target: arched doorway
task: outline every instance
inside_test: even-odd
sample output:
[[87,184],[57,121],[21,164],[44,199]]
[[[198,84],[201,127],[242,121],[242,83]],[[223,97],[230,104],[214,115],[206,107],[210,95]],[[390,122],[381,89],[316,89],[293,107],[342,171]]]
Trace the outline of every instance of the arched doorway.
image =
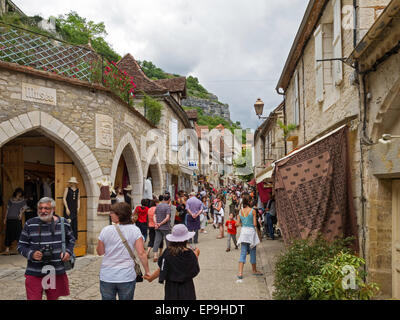
[[[368,234],[369,256],[368,262],[370,266],[368,272],[372,276],[373,280],[378,279],[382,282],[381,287],[382,293],[396,299],[400,299],[400,156],[400,139],[394,137],[389,143],[385,144],[379,142],[370,148],[369,153],[371,172],[368,189],[369,210],[368,221]],[[400,135],[400,95],[400,78],[393,85],[388,91],[380,107],[372,124],[371,137],[374,141],[379,141],[384,133],[396,136]]]
[[[1,172],[2,194],[3,203],[0,211],[2,231],[4,230],[3,219],[6,212],[7,204],[15,189],[19,187],[24,190],[29,209],[23,217],[23,223],[28,219],[37,215],[37,203],[39,199],[45,196],[51,197],[56,200],[56,214],[60,216],[64,215],[63,193],[68,184],[69,179],[73,176],[78,180],[78,187],[80,191],[80,209],[78,213],[77,239],[74,251],[77,256],[82,256],[86,254],[87,250],[87,200],[88,196],[83,176],[75,161],[73,161],[67,148],[60,142],[53,138],[47,133],[39,127],[25,132],[14,137],[1,146]],[[0,246],[1,252],[4,248],[4,233],[1,234],[0,241]],[[11,250],[16,249],[16,241],[11,248]]]
[[132,197],[131,204],[132,208],[140,204],[143,186],[143,177],[142,168],[140,164],[140,160],[136,145],[131,134],[127,133],[121,140],[116,150],[111,170],[111,180],[114,184],[115,187],[120,186],[124,188],[131,184],[132,190],[128,192],[130,193]]
[[163,194],[164,189],[163,182],[163,175],[162,170],[159,159],[158,158],[156,154],[157,150],[153,150],[155,151],[153,152],[146,157],[146,163],[144,173],[144,178],[146,179],[151,178],[152,189],[152,193],[158,196],[159,195]]

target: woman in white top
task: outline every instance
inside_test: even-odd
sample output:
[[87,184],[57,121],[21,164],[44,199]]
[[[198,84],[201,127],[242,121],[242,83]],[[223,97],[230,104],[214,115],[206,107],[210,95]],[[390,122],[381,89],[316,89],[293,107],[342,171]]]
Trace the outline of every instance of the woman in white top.
[[142,264],[145,270],[145,275],[150,275],[147,257],[144,247],[144,242],[142,234],[139,228],[132,223],[130,206],[125,203],[117,203],[111,206],[110,214],[112,222],[117,225],[110,225],[102,229],[100,234],[97,248],[97,252],[100,256],[104,255],[100,271],[100,289],[103,300],[116,300],[117,293],[119,300],[133,300],[136,281],[136,275],[134,267],[134,262],[117,231],[118,226],[132,251],[135,249],[136,253]]

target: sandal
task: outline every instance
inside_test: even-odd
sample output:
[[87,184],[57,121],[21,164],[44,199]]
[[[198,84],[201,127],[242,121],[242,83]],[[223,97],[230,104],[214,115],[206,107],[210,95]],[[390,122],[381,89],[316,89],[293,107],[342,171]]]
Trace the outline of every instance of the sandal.
[[254,273],[253,271],[253,275],[257,276],[261,276],[265,275],[261,272],[258,271]]

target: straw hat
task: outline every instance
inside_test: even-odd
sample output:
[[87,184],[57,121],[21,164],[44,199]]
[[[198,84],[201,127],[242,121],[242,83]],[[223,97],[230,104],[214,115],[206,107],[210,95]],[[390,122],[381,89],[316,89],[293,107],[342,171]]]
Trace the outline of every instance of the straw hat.
[[76,178],[77,177],[71,177],[69,181],[67,182],[69,183],[73,183],[78,184],[78,182]]
[[125,188],[123,189],[126,191],[132,191],[133,190],[131,185],[129,185]]
[[167,235],[166,238],[168,241],[173,242],[183,242],[188,240],[194,237],[195,233],[196,232],[189,232],[187,228],[184,224],[177,224],[179,225],[175,225],[172,229],[172,233]]

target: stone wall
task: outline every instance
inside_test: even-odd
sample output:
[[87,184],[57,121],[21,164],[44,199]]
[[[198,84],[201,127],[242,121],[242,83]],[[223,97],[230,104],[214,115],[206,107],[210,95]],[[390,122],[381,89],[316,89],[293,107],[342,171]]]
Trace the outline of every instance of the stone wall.
[[[131,183],[136,186],[135,206],[141,198],[143,187],[143,166],[147,165],[140,153],[141,139],[142,135],[154,127],[124,102],[106,90],[95,90],[85,86],[75,85],[73,80],[67,81],[56,81],[50,78],[29,74],[8,69],[0,68],[0,146],[22,134],[31,130],[39,129],[48,137],[53,140],[70,155],[82,175],[88,196],[87,224],[88,228],[88,252],[93,254],[96,245],[99,232],[108,222],[108,216],[97,216],[97,204],[99,193],[99,189],[96,183],[103,176],[109,177],[113,181],[117,165],[122,153],[130,169]],[[29,86],[33,85],[48,90],[53,90],[56,94],[56,101],[55,105],[44,103],[40,101],[35,102],[23,100],[26,96],[22,89],[23,84]],[[103,115],[113,123],[105,123],[111,126],[111,140],[108,132],[104,137],[95,118]],[[104,143],[109,145],[100,149],[95,142],[100,139]]]
[[[343,63],[343,79],[340,85],[334,88],[326,86],[325,97],[330,95],[334,99],[326,99],[321,103],[316,102],[315,40],[311,36],[296,67],[299,77],[300,124],[292,136],[298,136],[298,146],[306,144],[329,128],[333,127],[347,118],[355,118],[350,123],[350,149],[351,173],[354,202],[359,229],[360,249],[361,255],[365,257],[367,262],[367,270],[370,271],[369,280],[379,282],[384,295],[391,295],[391,220],[391,182],[379,179],[371,173],[371,162],[367,147],[360,144],[360,140],[362,136],[362,113],[363,99],[362,92],[354,81],[357,77],[354,73],[354,69]],[[382,123],[383,105],[386,97],[400,88],[399,72],[400,56],[396,55],[380,67],[378,71],[369,75],[368,81],[369,85],[368,92],[372,93],[368,108],[368,129],[369,135],[376,143],[378,135],[383,133],[382,129],[376,129],[375,118],[377,123]],[[382,7],[390,1],[360,1],[360,7],[357,12],[358,28],[357,40],[360,41],[362,37],[371,26],[379,14]],[[292,123],[294,118],[294,108],[295,98],[294,79],[293,74],[290,84],[286,91],[286,101],[287,123]],[[342,45],[343,57],[348,57],[354,49],[352,29],[342,28]],[[326,23],[330,21],[330,0],[325,11],[321,17],[319,23]],[[400,116],[398,110],[396,115],[392,112],[387,120],[392,119],[391,123]],[[342,0],[342,6],[352,6],[352,0]],[[288,143],[288,152],[295,146]],[[400,135],[400,125],[394,132]],[[364,170],[360,168],[363,160]],[[362,182],[364,186],[364,195],[362,191]],[[397,89],[393,90],[395,83]],[[362,203],[365,196],[366,202]]]

